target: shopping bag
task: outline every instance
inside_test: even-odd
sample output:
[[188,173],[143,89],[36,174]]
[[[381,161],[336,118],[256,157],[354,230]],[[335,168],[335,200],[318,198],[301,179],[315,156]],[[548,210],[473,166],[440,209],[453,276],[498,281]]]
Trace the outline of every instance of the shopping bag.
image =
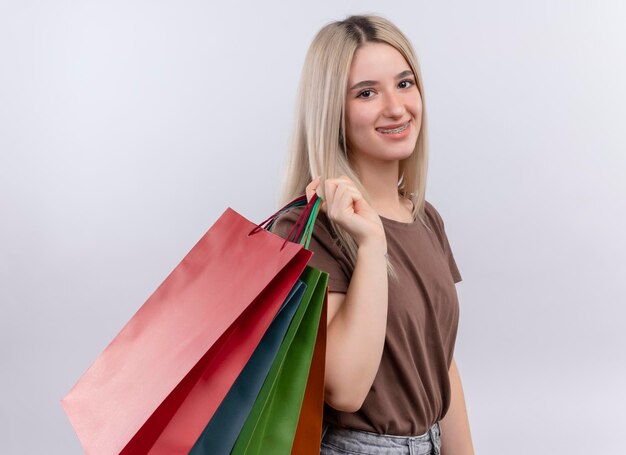
[[[318,327],[318,332],[316,340],[304,397],[301,408],[295,437],[291,450],[291,454],[304,455],[315,455],[319,453],[322,430],[324,403],[324,390],[326,347],[327,313],[328,285],[326,286],[323,306]],[[297,220],[292,232],[299,226],[306,225],[301,242],[307,249],[311,239],[314,225],[322,201],[315,193],[303,213]],[[267,228],[271,231],[272,225],[275,217]],[[297,234],[294,241],[298,239]],[[301,231],[300,227],[297,232]]]
[[299,417],[298,424],[291,451],[292,455],[319,455],[322,436],[324,401],[324,388],[327,330],[327,313],[328,287],[326,287],[325,301],[319,323],[319,327],[304,397]]
[[[324,391],[326,344],[327,312],[328,286],[326,286],[323,306],[318,327],[318,331],[306,387],[293,444],[290,453],[300,455],[315,455],[319,453],[322,430],[324,403]],[[297,241],[303,226],[305,226],[301,242],[307,249],[311,239],[315,221],[322,201],[315,193],[290,232],[286,238],[291,239],[292,232],[294,235],[293,241]],[[273,217],[266,228],[271,231],[273,223],[277,218]],[[301,196],[301,202],[305,200],[306,196]],[[287,206],[284,211],[292,207]]]
[[294,315],[302,300],[307,286],[300,278],[282,307],[248,362],[197,441],[189,453],[190,455],[213,454],[229,454],[262,386]]
[[[293,445],[309,375],[311,364],[322,317],[322,311],[325,307],[328,277],[327,273],[308,266],[301,277],[307,285],[307,290],[292,322],[265,382],[232,450],[231,454],[290,454]],[[325,327],[322,328],[323,336],[325,336]],[[319,451],[319,438],[316,443]]]
[[[303,331],[300,322],[313,293],[309,291],[299,302],[300,307],[296,316],[290,316],[283,310],[279,313],[248,363],[198,440],[190,452],[191,455],[210,454],[229,454],[259,391],[281,342],[277,336],[279,330],[277,324],[292,317],[289,335],[284,338],[289,340],[282,343],[283,355],[297,330]],[[324,309],[321,319],[312,318],[312,322],[318,325],[317,337],[310,338],[306,350],[314,349],[313,359],[306,381],[306,392],[301,384],[298,389],[304,392],[304,399],[298,398],[291,407],[297,412],[289,414],[281,413],[282,417],[291,420],[292,425],[297,424],[297,433],[295,445],[298,451],[293,453],[319,453],[319,442],[321,437],[326,331],[326,313]],[[306,227],[302,233],[300,243],[308,246],[313,226],[312,222],[317,214],[320,204],[313,201],[311,207],[304,207],[312,213],[303,216],[301,220]],[[293,427],[286,443],[281,446],[274,445],[266,448],[268,453],[289,453],[290,442],[293,438]],[[320,272],[310,270],[308,266],[299,280],[314,285]],[[306,367],[309,353],[300,350],[300,361]],[[276,381],[276,372],[266,382],[265,386]],[[284,337],[287,328],[284,326],[281,331]],[[308,330],[315,332],[316,328],[312,326]],[[324,283],[319,284],[327,290]],[[299,226],[294,226],[293,231]]]
[[137,453],[186,453],[193,445],[243,368],[309,260],[311,253],[301,245],[286,241],[262,229],[228,208],[137,312],[83,375],[61,402],[86,452],[92,454]]
[[[214,407],[208,408],[203,405],[208,400],[213,404],[218,403],[226,392],[226,388],[216,389],[214,382],[209,380],[209,375],[201,361],[192,371],[191,375],[195,372],[203,375],[203,379],[195,383],[185,377],[185,385],[194,384],[187,395],[181,394],[181,387],[176,387],[177,397],[184,397],[179,404],[174,415],[170,415],[169,421],[165,424],[162,415],[152,418],[133,439],[122,453],[142,453],[148,446],[146,441],[151,442],[150,453],[187,453],[192,447],[197,437],[209,418],[213,415]],[[250,234],[254,234],[268,222],[273,223],[279,213],[296,205],[305,205],[305,209],[292,229],[293,235],[293,241],[308,247],[312,235],[313,223],[318,212],[321,200],[315,196],[310,202],[306,204],[306,199],[303,195],[253,229]],[[252,317],[247,320],[255,327],[237,326],[238,334],[233,334],[230,339],[240,349],[245,346],[245,354],[249,357],[253,348],[253,343],[257,344],[262,333],[267,327],[267,323],[257,324],[259,318]],[[215,365],[213,372],[218,378],[221,366]],[[150,438],[145,437],[145,433],[151,436],[158,434],[156,440],[152,443]],[[155,426],[153,421],[156,421],[158,432],[150,428]],[[230,385],[235,376],[229,376]],[[280,248],[288,244],[286,239]],[[249,340],[239,341],[247,336]],[[249,333],[256,333],[252,338]],[[241,371],[241,363],[240,368],[236,371]]]

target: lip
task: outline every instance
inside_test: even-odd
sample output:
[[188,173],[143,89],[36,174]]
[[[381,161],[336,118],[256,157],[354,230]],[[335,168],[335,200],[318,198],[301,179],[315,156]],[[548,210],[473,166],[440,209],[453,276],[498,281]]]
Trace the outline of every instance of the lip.
[[391,125],[387,125],[376,127],[376,129],[392,129],[397,128],[404,125],[408,123],[410,123],[411,119],[407,120],[407,121]]

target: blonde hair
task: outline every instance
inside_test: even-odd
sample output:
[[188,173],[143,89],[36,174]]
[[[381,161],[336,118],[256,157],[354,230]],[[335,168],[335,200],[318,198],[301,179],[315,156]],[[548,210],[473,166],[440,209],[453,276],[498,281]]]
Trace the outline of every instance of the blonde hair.
[[[397,27],[385,18],[374,15],[354,15],[343,20],[327,24],[317,34],[310,45],[302,70],[290,146],[281,195],[281,206],[304,194],[306,186],[315,177],[320,176],[322,180],[346,175],[354,182],[366,201],[370,201],[366,190],[349,161],[345,130],[345,114],[346,92],[351,64],[357,49],[366,43],[384,43],[392,46],[403,55],[414,75],[422,101],[422,117],[419,135],[413,153],[399,163],[398,190],[400,196],[413,202],[412,216],[420,220],[428,229],[425,212],[425,195],[428,160],[426,114],[424,100],[424,89],[420,70],[415,53],[409,41]],[[356,263],[357,245],[354,239],[336,223],[330,220],[339,247],[343,249],[353,268]],[[393,265],[388,261],[388,274],[396,279]],[[316,190],[321,197],[325,198],[323,184]]]

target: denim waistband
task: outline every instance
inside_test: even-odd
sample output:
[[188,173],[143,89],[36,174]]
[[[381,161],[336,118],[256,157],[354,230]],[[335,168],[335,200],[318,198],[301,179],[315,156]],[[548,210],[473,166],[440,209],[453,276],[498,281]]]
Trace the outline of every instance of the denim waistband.
[[331,448],[336,448],[344,451],[361,454],[399,455],[403,454],[416,455],[429,454],[440,455],[441,441],[441,431],[439,422],[435,422],[425,434],[417,436],[403,436],[379,434],[329,425],[325,423],[322,434],[322,442]]

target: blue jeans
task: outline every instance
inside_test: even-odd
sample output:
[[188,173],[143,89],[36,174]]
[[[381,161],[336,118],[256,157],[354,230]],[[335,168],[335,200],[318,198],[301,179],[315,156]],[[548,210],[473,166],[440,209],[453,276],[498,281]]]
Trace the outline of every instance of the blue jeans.
[[407,436],[381,435],[374,433],[331,426],[324,424],[320,455],[328,455],[364,454],[371,455],[440,455],[441,445],[441,432],[439,423],[435,423],[426,434],[418,436]]

